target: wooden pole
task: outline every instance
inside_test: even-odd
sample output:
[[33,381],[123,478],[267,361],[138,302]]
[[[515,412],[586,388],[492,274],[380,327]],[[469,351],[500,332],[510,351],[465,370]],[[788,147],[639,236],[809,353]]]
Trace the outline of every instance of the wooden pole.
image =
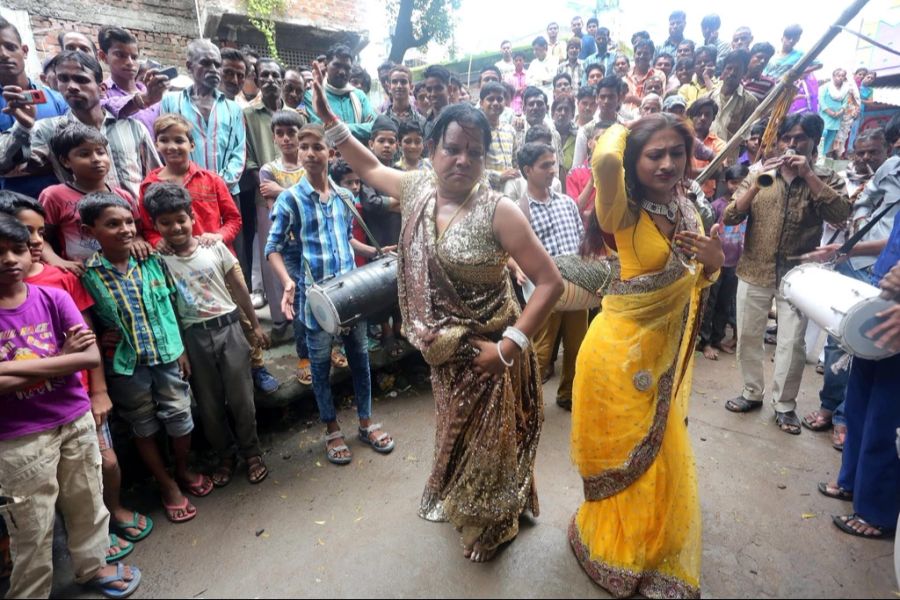
[[782,79],[770,92],[753,113],[728,142],[724,148],[700,174],[696,179],[699,184],[704,183],[721,165],[728,153],[740,144],[744,136],[754,123],[769,111],[787,86],[791,86],[802,76],[804,72],[829,44],[841,31],[865,6],[869,0],[855,0],[840,16],[817,43],[786,73]]

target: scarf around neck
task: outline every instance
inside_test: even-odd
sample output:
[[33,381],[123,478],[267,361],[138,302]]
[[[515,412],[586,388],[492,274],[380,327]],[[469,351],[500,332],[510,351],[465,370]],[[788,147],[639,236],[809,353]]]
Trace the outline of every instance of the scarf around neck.
[[326,92],[336,96],[345,96],[349,97],[354,115],[354,123],[362,123],[362,107],[358,96],[352,92],[358,90],[348,83],[344,87],[339,88],[329,83],[327,79],[324,80],[324,88]]

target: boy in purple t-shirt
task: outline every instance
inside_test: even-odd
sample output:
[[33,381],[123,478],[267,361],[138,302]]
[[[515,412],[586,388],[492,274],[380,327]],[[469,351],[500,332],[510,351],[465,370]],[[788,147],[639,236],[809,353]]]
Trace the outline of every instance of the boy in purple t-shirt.
[[63,291],[24,283],[32,261],[28,243],[30,235],[26,227],[10,215],[0,214],[0,496],[15,558],[8,597],[48,597],[51,592],[53,531],[57,506],[66,520],[69,547],[77,583],[90,585],[106,597],[122,597],[133,592],[140,583],[140,570],[120,564],[107,565],[109,514],[102,501],[100,455],[90,401],[79,377],[79,371],[97,368],[101,358],[93,336],[71,298]]
[[724,226],[723,219],[725,209],[732,199],[734,193],[749,171],[746,165],[737,164],[725,169],[726,195],[715,200],[712,204],[720,230],[720,234],[725,260],[718,280],[711,288],[701,328],[699,348],[706,359],[717,360],[719,350],[732,354],[737,340],[724,341],[726,325],[730,323],[736,329],[735,305],[738,280],[736,274],[736,267],[742,252],[746,225],[746,221],[736,226]]

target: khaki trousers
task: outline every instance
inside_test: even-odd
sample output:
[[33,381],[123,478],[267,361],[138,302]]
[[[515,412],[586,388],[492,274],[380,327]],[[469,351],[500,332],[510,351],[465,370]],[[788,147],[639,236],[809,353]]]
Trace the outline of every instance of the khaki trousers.
[[68,543],[77,583],[87,583],[106,564],[105,559],[109,544],[109,514],[103,503],[101,461],[96,428],[92,413],[88,411],[73,422],[42,432],[0,442],[0,498],[5,502],[0,509],[9,531],[13,568],[7,598],[46,598],[50,595],[53,577],[52,553],[54,524],[57,506],[64,517],[68,538]]
[[769,312],[773,298],[775,299],[778,318],[778,328],[772,388],[772,401],[776,412],[787,412],[795,410],[805,362],[805,334],[808,320],[794,310],[775,288],[761,287],[739,280],[737,294],[737,320],[738,334],[737,357],[744,383],[742,395],[746,400],[755,401],[763,400],[765,396],[765,385],[763,362],[765,357],[764,340]]
[[557,335],[562,331],[562,342],[564,349],[564,363],[556,398],[570,400],[572,396],[572,390],[575,373],[575,367],[579,349],[588,329],[588,313],[586,309],[579,311],[556,311],[552,312],[543,326],[535,335],[533,339],[535,353],[542,378],[546,377],[550,372],[552,365],[552,355]]

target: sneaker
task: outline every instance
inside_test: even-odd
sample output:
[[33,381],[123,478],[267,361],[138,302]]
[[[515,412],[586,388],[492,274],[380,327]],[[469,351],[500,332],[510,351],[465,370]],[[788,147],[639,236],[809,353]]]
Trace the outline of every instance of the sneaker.
[[264,367],[261,367],[252,369],[252,373],[255,386],[263,392],[267,394],[274,393],[279,388],[280,384],[278,380]]
[[252,305],[254,309],[260,309],[266,305],[266,300],[262,291],[260,290],[254,290],[251,294],[251,299]]

